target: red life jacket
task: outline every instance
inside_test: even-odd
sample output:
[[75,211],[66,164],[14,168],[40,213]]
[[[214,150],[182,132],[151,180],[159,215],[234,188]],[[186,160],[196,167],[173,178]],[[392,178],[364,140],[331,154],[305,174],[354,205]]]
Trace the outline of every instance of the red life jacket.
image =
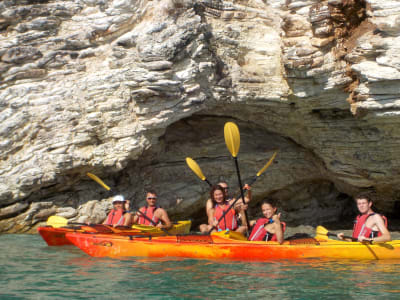
[[[235,209],[231,208],[220,221],[217,227],[218,230],[228,230],[226,229],[232,230],[232,231],[237,229],[238,226]],[[225,202],[225,205],[228,207],[225,211],[218,203],[215,207],[214,219],[218,221],[221,218],[224,213],[229,207],[229,202]]]
[[[158,224],[160,220],[154,215],[155,211],[160,207],[156,206],[152,207],[145,206],[139,209],[142,213],[148,217],[149,218],[145,218],[141,213],[138,220],[138,224],[146,225],[150,225],[155,226],[155,224]],[[148,219],[152,219],[151,220],[155,223],[150,222]]]
[[[277,239],[276,234],[272,234],[267,231],[266,231],[264,227],[266,223],[273,223],[272,217],[271,219],[263,218],[261,218],[257,220],[257,221],[253,228],[253,229],[248,239],[250,241],[277,241]],[[286,228],[286,224],[285,222],[281,222],[281,224],[283,232],[284,232]]]
[[[379,231],[374,231],[370,228],[366,227],[365,224],[367,220],[370,216],[377,214],[376,213],[372,213],[370,214],[357,215],[356,220],[355,219],[354,224],[352,237],[358,240],[358,237],[363,236],[369,238],[378,237],[376,236],[380,236],[383,234]],[[387,227],[387,219],[385,216],[381,215],[384,221],[385,226]]]
[[108,215],[107,218],[105,225],[123,225],[125,220],[124,218],[124,214],[127,212],[121,209],[119,210],[112,209]]

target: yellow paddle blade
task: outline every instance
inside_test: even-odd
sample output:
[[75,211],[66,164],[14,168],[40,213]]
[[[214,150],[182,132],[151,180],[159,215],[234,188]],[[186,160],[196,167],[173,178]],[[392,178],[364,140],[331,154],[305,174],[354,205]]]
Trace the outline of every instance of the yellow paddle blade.
[[189,167],[200,179],[204,181],[206,178],[202,172],[202,171],[199,166],[194,160],[189,157],[187,157],[186,160],[186,162]]
[[95,181],[107,190],[109,191],[110,189],[110,187],[105,184],[100,178],[93,174],[88,172],[87,174],[86,172],[86,175]]
[[328,231],[325,227],[321,226],[317,226],[316,229],[316,235],[323,235],[327,236],[328,235]]
[[226,146],[233,157],[237,157],[238,151],[239,153],[240,143],[240,135],[239,130],[236,124],[232,122],[227,122],[224,127],[224,134]]
[[211,235],[215,236],[219,236],[225,238],[237,240],[247,240],[247,239],[242,233],[233,231],[224,230],[224,231],[213,232]]
[[50,216],[47,221],[47,225],[54,227],[52,228],[57,228],[61,227],[69,225],[68,224],[68,220],[66,218],[59,216]]
[[257,173],[257,177],[261,175],[272,163],[276,156],[278,152],[279,151],[276,151],[271,158],[263,168]]

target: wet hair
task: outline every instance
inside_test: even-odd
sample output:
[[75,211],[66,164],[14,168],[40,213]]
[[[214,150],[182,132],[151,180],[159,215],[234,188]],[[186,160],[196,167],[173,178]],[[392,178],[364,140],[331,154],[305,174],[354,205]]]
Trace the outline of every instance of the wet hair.
[[267,204],[273,207],[273,208],[277,208],[277,201],[270,199],[266,199],[262,201],[260,205],[261,207],[265,204]]
[[359,199],[365,199],[369,202],[368,203],[374,202],[372,201],[376,198],[376,194],[372,191],[365,191],[356,195],[355,200],[356,202]]
[[216,202],[214,198],[214,193],[216,190],[220,190],[222,193],[224,198],[224,202],[226,200],[225,195],[224,189],[219,185],[216,185],[212,186],[212,187],[210,191],[210,197],[213,204],[213,208],[214,206],[215,208]]

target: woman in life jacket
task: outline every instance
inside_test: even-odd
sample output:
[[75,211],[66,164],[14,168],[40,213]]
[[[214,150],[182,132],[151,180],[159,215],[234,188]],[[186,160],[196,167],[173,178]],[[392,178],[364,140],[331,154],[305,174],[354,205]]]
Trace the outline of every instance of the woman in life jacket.
[[247,205],[244,206],[237,202],[241,201],[239,199],[234,206],[230,208],[230,207],[234,201],[233,199],[229,200],[226,199],[226,194],[223,188],[218,185],[212,187],[210,193],[210,197],[213,204],[209,214],[208,226],[203,230],[208,231],[212,229],[219,231],[226,230],[236,231],[243,233],[246,231],[246,226],[239,226],[236,213],[243,209],[247,209]]
[[103,224],[107,225],[118,226],[127,226],[129,225],[130,213],[129,214],[126,210],[125,204],[126,206],[126,201],[122,195],[118,195],[113,197],[112,203],[113,205],[113,209],[111,210]]
[[[373,202],[372,201],[373,194],[370,192],[364,192],[355,197],[356,204],[358,209],[360,213],[356,218],[354,224],[352,237],[360,242],[364,241],[375,242],[382,242],[391,241],[391,237],[390,233],[387,228],[387,221],[386,217],[374,212],[372,209]],[[338,238],[341,239],[346,240],[343,233],[338,233]]]
[[[240,211],[237,215],[237,221],[239,228],[242,224],[246,225],[245,215],[244,208],[247,207],[241,205],[243,204],[241,198],[235,203],[236,211]],[[217,185],[221,187],[224,192],[225,200],[231,203],[236,199],[231,198],[229,194],[229,190],[228,183],[224,181],[220,181]],[[206,208],[207,220],[213,218],[214,208],[214,203],[210,197],[206,202]],[[252,193],[251,192],[251,187],[246,183],[242,189],[247,190],[247,196],[245,196],[245,201],[246,203],[250,202]],[[209,224],[201,224],[199,227],[201,233],[207,233],[211,228]]]
[[261,218],[256,221],[251,221],[250,225],[254,227],[248,239],[250,241],[277,241],[281,244],[283,242],[284,232],[286,228],[286,224],[280,221],[280,217],[281,213],[277,214],[277,206],[270,200],[266,200],[261,203],[261,207],[264,218]]

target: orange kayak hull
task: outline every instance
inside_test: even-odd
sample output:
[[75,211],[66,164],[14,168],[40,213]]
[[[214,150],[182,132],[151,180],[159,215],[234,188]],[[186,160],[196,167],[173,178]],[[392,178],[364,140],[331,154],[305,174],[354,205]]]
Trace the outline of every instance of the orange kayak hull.
[[327,239],[323,240],[312,239],[306,239],[294,241],[286,241],[282,244],[275,242],[253,242],[228,238],[221,235],[201,236],[197,235],[153,237],[137,237],[133,236],[127,237],[96,234],[74,233],[66,233],[67,239],[79,248],[91,256],[98,257],[177,257],[224,260],[239,260],[262,261],[277,259],[322,258],[345,259],[400,259],[400,241],[370,245],[357,242],[346,242]]

